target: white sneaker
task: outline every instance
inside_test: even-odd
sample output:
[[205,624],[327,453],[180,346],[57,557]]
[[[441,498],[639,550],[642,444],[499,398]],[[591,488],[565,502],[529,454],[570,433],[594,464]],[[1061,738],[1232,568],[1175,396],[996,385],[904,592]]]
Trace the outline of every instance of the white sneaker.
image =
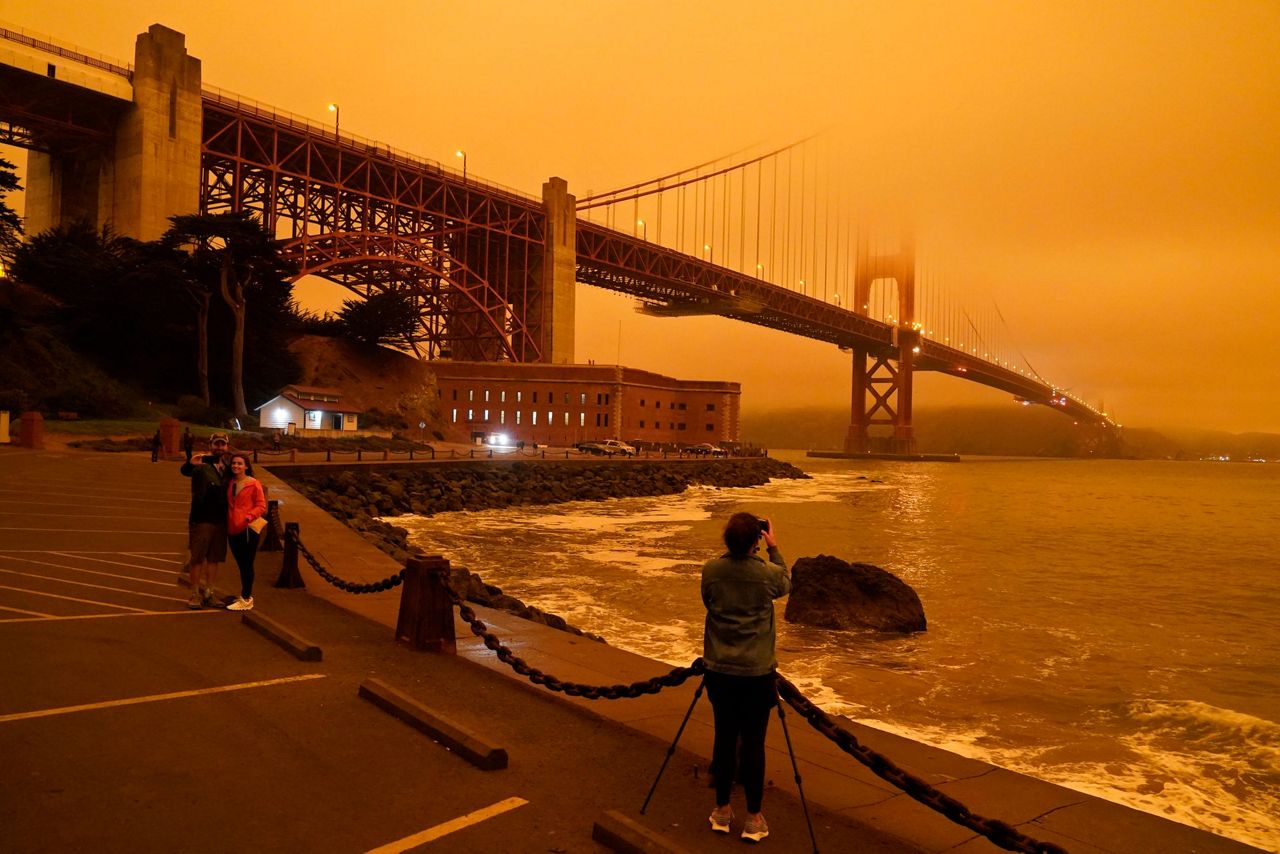
[[710,827],[713,832],[726,834],[730,833],[730,824],[733,818],[733,812],[730,806],[721,807],[717,806],[712,812],[709,817]]
[[245,611],[252,610],[254,606],[254,601],[252,597],[247,598],[237,597],[234,601],[226,606],[226,609],[232,611]]
[[741,835],[742,840],[757,843],[761,841],[769,835],[768,827],[762,814],[757,818],[753,818],[749,814]]

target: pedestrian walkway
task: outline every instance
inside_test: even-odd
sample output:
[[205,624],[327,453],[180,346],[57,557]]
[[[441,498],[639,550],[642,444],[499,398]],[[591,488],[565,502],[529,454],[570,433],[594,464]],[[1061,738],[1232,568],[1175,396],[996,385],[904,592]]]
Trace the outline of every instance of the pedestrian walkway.
[[[299,662],[227,611],[186,611],[184,591],[172,584],[185,536],[186,483],[172,463],[149,464],[146,454],[108,455],[0,450],[0,605],[0,749],[8,772],[0,778],[0,849],[18,851],[251,850],[601,851],[591,825],[612,809],[688,851],[742,850],[738,838],[710,834],[706,762],[711,742],[710,706],[702,700],[645,816],[637,812],[692,698],[695,682],[635,700],[590,701],[562,698],[517,677],[458,622],[459,656],[418,653],[391,641],[400,590],[357,596],[336,590],[303,565],[306,591],[272,589],[279,553],[260,556],[256,611],[324,650],[321,662]],[[981,813],[1072,851],[1248,851],[1252,848],[848,722],[862,740]],[[899,793],[789,713],[788,721],[820,848],[824,851],[996,851],[994,846]],[[480,618],[530,663],[563,679],[595,684],[640,681],[668,671],[667,665],[479,607]],[[352,582],[376,581],[400,569],[391,559],[259,468],[286,520],[299,522],[306,546],[333,572]],[[509,752],[508,768],[483,772],[357,696],[358,687],[372,676]],[[769,729],[768,850],[812,851],[777,718]],[[219,580],[224,591],[235,585],[230,564]]]

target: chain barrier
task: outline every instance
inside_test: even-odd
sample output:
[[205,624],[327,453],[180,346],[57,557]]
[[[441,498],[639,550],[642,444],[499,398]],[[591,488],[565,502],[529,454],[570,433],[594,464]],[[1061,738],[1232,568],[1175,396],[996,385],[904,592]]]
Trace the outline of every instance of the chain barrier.
[[380,592],[392,589],[403,582],[404,570],[379,581],[368,583],[355,583],[344,580],[326,570],[304,545],[294,530],[290,530],[285,533],[297,548],[299,552],[321,578],[332,585],[346,592],[360,594]]
[[[924,780],[901,769],[887,757],[860,743],[855,735],[839,725],[800,692],[796,686],[780,674],[775,674],[779,695],[816,730],[874,773],[911,797],[955,823],[973,830],[1002,849],[1029,854],[1069,854],[1063,847],[1027,836],[1006,822],[977,815],[961,802],[942,792]],[[659,693],[663,688],[679,686],[692,677],[705,673],[704,661],[699,657],[690,666],[674,668],[667,674],[628,684],[592,685],[562,680],[527,663],[502,642],[451,587],[446,586],[451,602],[470,629],[498,659],[534,684],[568,695],[593,700],[629,699]],[[326,570],[302,543],[295,530],[285,532],[313,569],[327,582],[344,591],[359,594],[389,590],[403,583],[404,570],[381,581],[359,584],[343,580]]]
[[823,711],[802,695],[799,688],[778,673],[777,684],[780,696],[815,729],[873,772],[911,797],[955,823],[975,831],[1002,849],[1030,854],[1067,854],[1066,850],[1056,844],[1039,841],[1023,834],[1007,823],[996,819],[988,819],[973,813],[961,802],[940,791],[925,781],[901,769],[885,756],[860,743],[852,733],[837,724]]
[[468,623],[473,634],[482,639],[486,647],[495,652],[499,660],[511,667],[515,672],[527,678],[534,684],[545,687],[550,690],[588,699],[628,699],[657,693],[666,687],[677,687],[691,677],[703,673],[704,668],[700,657],[689,667],[675,668],[667,674],[642,681],[625,684],[599,686],[563,681],[532,666],[516,655],[493,634],[451,587],[448,594],[463,620]]

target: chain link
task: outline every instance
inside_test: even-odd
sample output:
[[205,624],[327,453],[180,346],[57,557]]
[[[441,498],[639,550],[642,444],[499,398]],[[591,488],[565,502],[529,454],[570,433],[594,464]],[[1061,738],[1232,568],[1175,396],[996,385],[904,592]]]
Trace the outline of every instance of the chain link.
[[362,594],[380,592],[392,589],[403,582],[404,570],[383,580],[369,583],[354,583],[342,579],[325,569],[303,544],[294,529],[288,529],[285,534],[296,546],[299,552],[322,579],[341,590],[356,594]]
[[[775,674],[779,695],[816,730],[874,773],[911,797],[955,823],[975,831],[1002,849],[1030,854],[1068,854],[1063,847],[1026,836],[1005,821],[986,818],[971,812],[967,806],[899,767],[885,756],[860,743],[854,734],[839,725],[801,693],[796,686],[780,674]],[[663,688],[680,686],[691,677],[705,673],[704,661],[699,657],[688,667],[676,668],[661,676],[628,684],[592,685],[562,680],[527,663],[501,641],[451,587],[446,587],[452,602],[472,631],[497,658],[534,684],[568,695],[592,700],[605,699],[611,700],[635,698],[660,692]],[[286,532],[311,566],[325,581],[344,591],[359,594],[389,590],[403,583],[404,570],[381,581],[359,584],[346,581],[327,571],[302,543],[293,529]]]
[[897,767],[890,759],[860,743],[852,733],[837,724],[823,711],[802,695],[797,687],[784,677],[777,673],[777,683],[780,696],[815,729],[873,772],[919,802],[940,813],[953,822],[969,828],[982,835],[1001,848],[1029,854],[1067,854],[1066,850],[1056,844],[1039,841],[1023,834],[1007,823],[996,819],[988,819],[973,813],[964,804],[940,791],[925,781]]
[[467,622],[473,634],[482,639],[486,647],[495,652],[499,660],[511,667],[515,672],[527,678],[533,683],[564,694],[593,700],[602,699],[611,700],[633,698],[657,693],[666,687],[677,687],[691,677],[705,672],[700,657],[689,667],[676,668],[664,675],[633,683],[599,686],[561,680],[530,665],[504,645],[496,635],[489,631],[485,623],[480,620],[472,609],[450,587],[449,595],[463,620]]

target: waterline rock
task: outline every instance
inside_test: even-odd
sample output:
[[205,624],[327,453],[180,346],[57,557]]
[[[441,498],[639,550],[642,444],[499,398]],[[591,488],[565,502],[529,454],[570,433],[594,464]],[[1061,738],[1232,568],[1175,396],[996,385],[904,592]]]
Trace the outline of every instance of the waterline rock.
[[923,606],[916,592],[893,574],[873,565],[860,563],[851,564],[832,556],[820,555],[813,558],[798,558],[792,569],[793,588],[783,614],[788,621],[816,627],[842,630],[868,628],[881,631],[905,633],[925,631],[927,627]]

